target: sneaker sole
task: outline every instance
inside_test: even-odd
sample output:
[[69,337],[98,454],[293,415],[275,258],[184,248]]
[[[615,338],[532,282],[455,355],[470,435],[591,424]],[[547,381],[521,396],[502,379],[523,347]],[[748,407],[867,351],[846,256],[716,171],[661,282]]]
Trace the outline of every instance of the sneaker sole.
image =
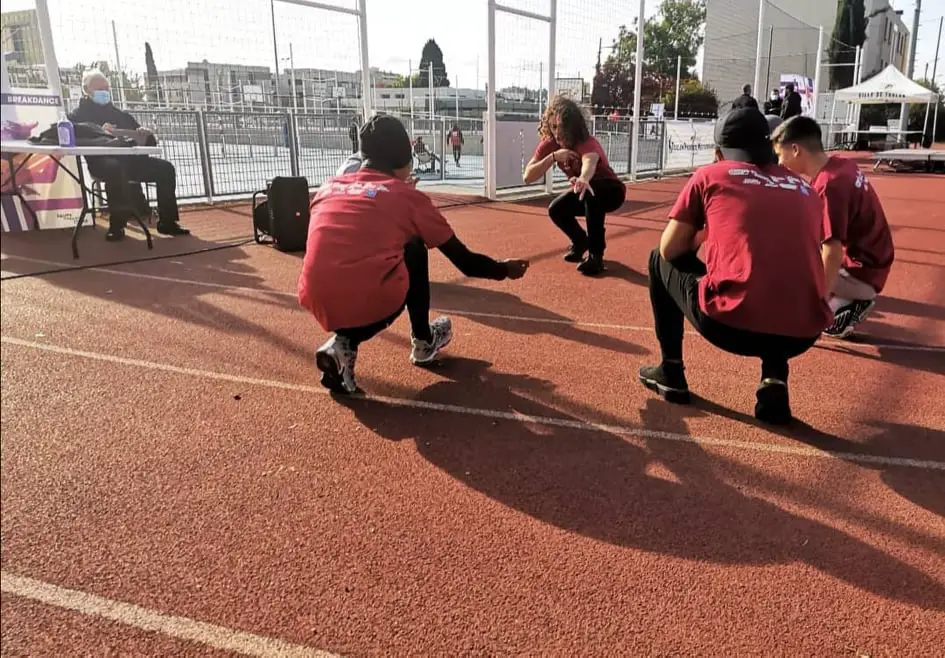
[[437,348],[430,356],[425,359],[416,359],[412,353],[410,359],[410,360],[413,365],[420,366],[424,366],[432,364],[436,359],[441,351],[447,347],[452,342],[452,335],[450,335],[449,339]]
[[316,353],[316,366],[322,372],[321,383],[323,387],[335,393],[349,395],[356,391],[350,391],[345,387],[343,379],[335,361],[332,357],[325,353]]
[[655,380],[640,376],[639,378],[642,384],[648,389],[658,394],[669,402],[677,404],[689,404],[691,401],[691,395],[690,391],[671,388],[659,383]]

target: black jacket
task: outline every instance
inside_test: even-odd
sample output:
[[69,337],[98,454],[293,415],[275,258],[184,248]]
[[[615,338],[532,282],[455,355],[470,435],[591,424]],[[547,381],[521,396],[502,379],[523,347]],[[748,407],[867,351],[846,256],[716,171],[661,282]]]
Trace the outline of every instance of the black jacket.
[[733,101],[732,105],[732,109],[751,108],[760,109],[756,99],[748,94],[742,94]]
[[112,104],[104,105],[96,104],[88,98],[82,98],[77,108],[67,116],[74,123],[82,122],[87,123],[93,123],[100,126],[109,123],[122,130],[136,130],[141,126],[132,115],[119,109]]
[[801,95],[796,92],[788,94],[783,101],[781,109],[781,118],[786,120],[794,116],[801,115],[802,113]]

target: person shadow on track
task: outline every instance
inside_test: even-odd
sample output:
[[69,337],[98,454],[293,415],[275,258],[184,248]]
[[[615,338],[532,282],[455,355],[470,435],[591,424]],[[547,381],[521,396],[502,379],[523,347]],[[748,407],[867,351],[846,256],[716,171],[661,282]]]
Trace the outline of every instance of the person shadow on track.
[[512,293],[452,283],[431,282],[431,298],[433,306],[448,315],[452,312],[459,316],[491,328],[526,335],[547,334],[577,343],[624,354],[640,355],[649,354],[649,350],[624,339],[594,331],[594,327],[581,326],[571,319],[525,301]]
[[[945,586],[925,573],[844,532],[745,493],[726,480],[726,465],[736,463],[708,453],[690,438],[684,417],[661,400],[650,399],[641,411],[642,426],[624,432],[605,424],[592,429],[580,418],[530,398],[545,398],[554,388],[552,382],[494,371],[486,361],[452,358],[442,362],[436,372],[446,378],[420,391],[414,399],[433,405],[453,405],[474,395],[478,406],[502,412],[470,413],[459,418],[454,414],[403,407],[357,398],[342,401],[366,427],[388,440],[414,440],[421,456],[465,485],[513,509],[561,529],[615,545],[686,559],[729,565],[769,565],[801,562],[861,589],[885,597],[938,610],[945,610]],[[656,476],[654,469],[671,473],[671,477]],[[697,408],[687,412],[694,416],[706,413]]]

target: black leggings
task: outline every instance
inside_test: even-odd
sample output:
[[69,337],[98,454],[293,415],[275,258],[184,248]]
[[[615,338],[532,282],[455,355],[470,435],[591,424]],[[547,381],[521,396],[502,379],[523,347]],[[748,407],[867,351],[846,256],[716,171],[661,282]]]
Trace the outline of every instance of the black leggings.
[[[588,249],[594,255],[602,256],[606,247],[605,234],[605,215],[616,210],[624,203],[626,196],[626,187],[621,181],[602,179],[590,181],[594,194],[586,193],[582,201],[573,191],[562,193],[551,202],[548,209],[549,216],[559,229],[564,232],[575,246]],[[581,228],[576,217],[581,216],[586,218],[587,231]]]
[[788,361],[812,348],[818,337],[800,338],[754,332],[727,326],[705,315],[699,305],[698,282],[706,273],[706,267],[693,251],[671,261],[663,259],[657,248],[649,256],[649,289],[656,331],[664,360],[682,360],[684,318],[688,318],[697,331],[713,345],[731,354],[762,358],[762,378],[772,378],[787,382],[789,370]]
[[432,340],[429,323],[430,291],[428,264],[428,251],[421,239],[413,239],[405,245],[404,260],[409,279],[409,285],[404,305],[399,308],[393,315],[378,322],[366,326],[337,330],[336,334],[347,339],[353,348],[369,340],[390,326],[402,313],[406,306],[410,321],[412,333],[417,339],[427,341]]

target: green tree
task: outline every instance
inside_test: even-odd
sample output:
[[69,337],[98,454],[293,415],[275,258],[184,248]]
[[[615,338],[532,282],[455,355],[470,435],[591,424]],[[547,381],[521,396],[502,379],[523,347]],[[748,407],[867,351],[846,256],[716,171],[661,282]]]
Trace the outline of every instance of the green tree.
[[934,142],[940,142],[945,141],[945,103],[942,96],[942,91],[933,81],[926,79],[917,79],[915,82],[938,94],[938,120],[936,126],[934,118],[936,109],[934,105],[928,108],[928,117],[926,122],[926,116],[927,106],[914,104],[909,105],[908,131],[923,131],[924,146],[931,144],[930,136],[934,125],[935,129]]
[[158,71],[156,66],[152,49],[149,42],[145,42],[145,57],[146,73],[145,80],[148,93],[147,94],[149,101],[160,101],[161,94]]
[[[677,58],[681,57],[682,75],[691,77],[698,52],[704,41],[705,0],[663,0],[656,15],[645,21],[643,28],[644,40],[643,74],[641,100],[656,101],[675,84]],[[592,102],[597,105],[625,107],[632,104],[637,40],[637,23],[630,29],[621,25],[616,39],[603,65],[598,63],[592,95]]]
[[830,69],[830,89],[842,89],[853,85],[855,56],[856,48],[863,45],[866,39],[866,29],[868,21],[863,0],[838,0],[837,16],[828,53],[829,60],[832,65]]
[[[718,112],[719,100],[714,90],[704,85],[697,79],[689,78],[681,82],[680,91],[679,113],[680,117],[714,115]],[[675,105],[675,88],[664,97],[667,113],[674,111]]]
[[414,80],[414,86],[427,87],[429,84],[428,77],[431,63],[433,67],[433,86],[438,87],[449,87],[450,83],[444,62],[442,51],[434,39],[429,39],[424,45],[422,50],[418,73]]

